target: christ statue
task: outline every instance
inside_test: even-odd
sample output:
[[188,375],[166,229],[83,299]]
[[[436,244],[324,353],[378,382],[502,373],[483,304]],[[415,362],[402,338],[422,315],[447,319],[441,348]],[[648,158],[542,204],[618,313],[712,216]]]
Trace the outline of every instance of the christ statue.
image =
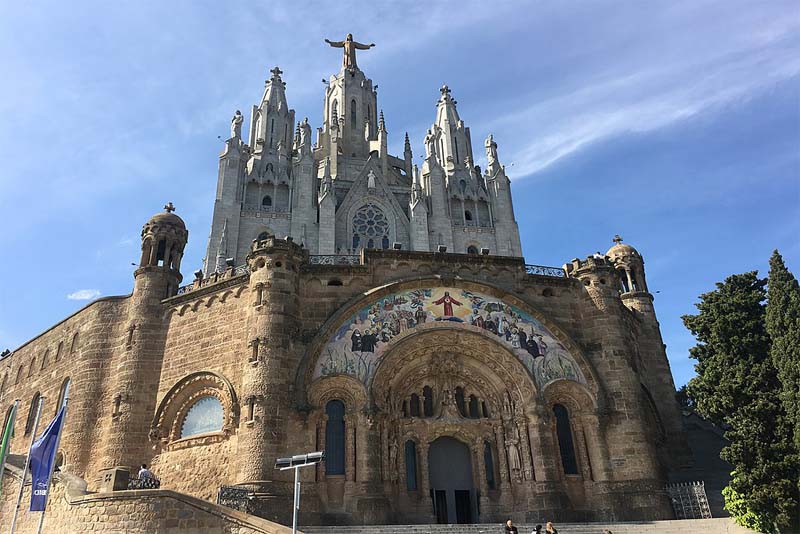
[[343,61],[343,68],[349,70],[353,70],[357,69],[356,56],[356,49],[363,50],[367,50],[375,46],[374,42],[368,45],[354,41],[352,34],[348,33],[344,41],[333,42],[327,39],[324,40],[333,48],[344,48]]

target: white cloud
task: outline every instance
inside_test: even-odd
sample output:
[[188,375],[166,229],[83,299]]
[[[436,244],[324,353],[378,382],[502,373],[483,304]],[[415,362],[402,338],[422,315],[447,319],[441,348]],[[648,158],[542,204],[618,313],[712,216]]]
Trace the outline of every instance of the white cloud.
[[101,292],[96,289],[82,289],[71,293],[67,295],[67,299],[72,300],[91,300],[96,298],[100,296]]

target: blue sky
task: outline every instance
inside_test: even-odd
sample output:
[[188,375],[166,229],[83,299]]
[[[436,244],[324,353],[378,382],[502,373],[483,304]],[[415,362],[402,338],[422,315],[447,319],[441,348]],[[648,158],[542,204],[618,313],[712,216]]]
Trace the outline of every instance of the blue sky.
[[359,65],[379,86],[379,105],[385,110],[391,151],[402,154],[403,132],[408,131],[418,158],[425,129],[433,122],[439,86],[447,82],[473,135],[475,154],[483,154],[482,139],[492,132],[511,179],[527,262],[554,266],[608,248],[616,232],[642,252],[677,385],[693,376],[687,350],[695,343],[679,319],[692,311],[697,296],[731,273],[766,268],[770,251],[779,248],[793,272],[800,270],[800,7],[793,1],[579,2],[459,2],[92,2],[5,2],[0,5],[0,162],[0,208],[5,228],[0,237],[0,348],[14,348],[98,296],[129,293],[141,225],[167,201],[173,201],[190,229],[184,276],[200,266],[210,226],[219,152],[234,109],[248,110],[259,98],[270,67],[282,67],[290,106],[315,127],[321,124],[323,79],[339,69],[341,52],[327,47],[322,39],[340,40],[348,31],[377,47],[359,55]]

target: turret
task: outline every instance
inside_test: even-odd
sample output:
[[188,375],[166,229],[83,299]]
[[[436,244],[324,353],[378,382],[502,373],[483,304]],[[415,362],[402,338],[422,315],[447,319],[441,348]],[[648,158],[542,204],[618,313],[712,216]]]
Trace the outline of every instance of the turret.
[[128,306],[128,317],[124,335],[123,352],[114,356],[115,361],[108,363],[114,370],[112,383],[110,387],[114,409],[103,453],[103,467],[109,469],[118,466],[135,466],[148,459],[148,437],[151,420],[154,412],[163,356],[165,333],[161,300],[175,295],[182,278],[179,268],[188,236],[184,222],[175,213],[172,203],[167,203],[164,212],[155,215],[146,222],[142,231],[142,252],[139,266],[134,273],[134,287]]
[[318,254],[323,255],[328,255],[335,254],[335,220],[336,202],[333,182],[331,174],[330,163],[333,158],[326,158],[324,165],[324,171],[320,186],[318,197],[319,221]]
[[298,326],[299,273],[301,265],[306,261],[306,252],[290,239],[283,240],[269,235],[268,238],[254,241],[247,259],[250,276],[248,287],[247,330],[247,346],[241,350],[243,423],[239,431],[237,456],[239,460],[238,482],[261,486],[258,492],[268,500],[269,506],[263,508],[268,518],[285,522],[292,516],[280,515],[279,510],[291,510],[292,491],[291,474],[273,469],[275,459],[286,454],[285,444],[291,440],[288,415],[291,411],[291,386],[294,378],[292,374],[298,363],[292,349],[293,339]]
[[484,144],[486,150],[487,166],[484,177],[485,184],[491,199],[497,242],[498,254],[502,255],[522,257],[522,251],[518,225],[515,218],[510,181],[505,172],[505,166],[500,164],[497,152],[497,144],[490,133]]
[[[343,156],[366,158],[370,151],[370,141],[376,140],[372,133],[378,131],[377,102],[377,89],[358,67],[348,68],[343,67],[339,73],[329,78],[325,98],[325,106],[323,118],[323,127],[321,135],[323,144],[327,144],[332,136],[336,136]],[[334,129],[338,129],[338,133],[334,133]]]
[[610,248],[606,254],[612,262],[617,272],[620,283],[619,288],[623,301],[629,308],[637,310],[641,313],[654,316],[653,297],[648,291],[645,277],[644,260],[637,250],[629,244],[623,243],[620,236],[616,235],[613,240],[615,244]]
[[410,239],[410,249],[417,251],[430,251],[430,243],[428,225],[428,217],[424,193],[422,185],[422,178],[418,168],[414,165],[412,173],[413,180],[409,206],[410,220],[410,227],[409,231]]

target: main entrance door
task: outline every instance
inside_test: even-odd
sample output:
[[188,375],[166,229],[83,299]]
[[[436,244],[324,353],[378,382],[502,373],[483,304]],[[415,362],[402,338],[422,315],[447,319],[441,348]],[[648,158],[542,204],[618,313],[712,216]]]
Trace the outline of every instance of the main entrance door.
[[470,449],[465,444],[453,438],[447,437],[440,437],[429,445],[429,475],[436,518],[438,523],[470,523],[479,521],[475,514],[476,504],[476,493],[474,489]]

